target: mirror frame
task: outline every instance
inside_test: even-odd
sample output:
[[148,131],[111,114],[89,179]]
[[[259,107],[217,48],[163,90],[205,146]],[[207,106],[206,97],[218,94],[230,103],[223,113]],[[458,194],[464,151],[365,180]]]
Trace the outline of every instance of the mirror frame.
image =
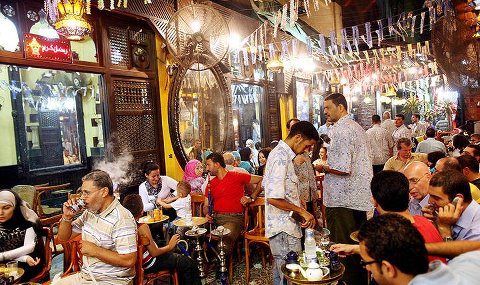
[[[188,157],[183,147],[179,130],[180,105],[179,94],[185,75],[189,69],[183,67],[179,65],[175,73],[171,78],[172,82],[170,86],[168,102],[168,120],[170,136],[174,153],[183,170],[188,161]],[[207,70],[212,72],[221,91],[221,96],[223,96],[224,102],[223,108],[226,113],[226,119],[224,127],[223,149],[225,150],[233,147],[233,121],[231,95],[229,85],[219,65],[218,64]]]

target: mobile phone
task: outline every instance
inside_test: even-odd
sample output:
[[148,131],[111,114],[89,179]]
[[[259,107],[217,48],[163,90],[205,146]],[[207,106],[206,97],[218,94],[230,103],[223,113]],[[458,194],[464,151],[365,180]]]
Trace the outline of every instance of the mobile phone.
[[304,221],[305,221],[301,215],[296,212],[292,211],[290,211],[289,214],[290,217],[296,221],[300,223],[304,223]]
[[456,207],[458,202],[460,198],[459,197],[455,197],[452,201],[452,204]]

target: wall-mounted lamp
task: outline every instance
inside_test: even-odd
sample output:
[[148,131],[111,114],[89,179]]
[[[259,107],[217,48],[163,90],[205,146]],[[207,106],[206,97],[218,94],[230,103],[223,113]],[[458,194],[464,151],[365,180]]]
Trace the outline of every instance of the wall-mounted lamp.
[[167,72],[169,76],[173,76],[176,72],[178,68],[178,65],[176,64],[170,64],[168,65],[167,66]]

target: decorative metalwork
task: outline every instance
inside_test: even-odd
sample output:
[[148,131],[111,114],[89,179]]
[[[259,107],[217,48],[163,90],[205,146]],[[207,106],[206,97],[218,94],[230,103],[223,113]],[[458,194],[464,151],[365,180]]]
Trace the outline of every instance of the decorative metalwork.
[[2,11],[4,15],[8,17],[12,17],[16,15],[16,12],[13,6],[7,4],[2,7]]
[[117,81],[116,80],[114,85],[115,103],[115,110],[135,110],[150,111],[152,110],[151,91],[150,83],[148,82]]
[[114,26],[110,26],[108,27],[110,46],[110,55],[112,64],[120,67],[127,68],[130,66],[129,46],[128,37],[128,32],[127,28],[120,27]]
[[33,22],[37,22],[39,20],[39,16],[38,13],[32,10],[28,10],[30,11],[27,11],[27,18]]

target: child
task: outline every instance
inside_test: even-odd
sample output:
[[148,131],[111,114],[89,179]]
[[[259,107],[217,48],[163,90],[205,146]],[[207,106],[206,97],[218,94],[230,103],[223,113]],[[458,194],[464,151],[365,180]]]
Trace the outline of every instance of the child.
[[[153,239],[150,229],[147,224],[138,224],[138,233],[140,237],[145,237],[149,239],[149,244],[143,254],[143,267],[146,274],[157,272],[161,270],[169,270],[173,269],[177,270],[179,279],[179,284],[189,284],[200,285],[201,281],[198,268],[194,260],[183,255],[172,252],[174,249],[180,237],[178,234],[172,236],[167,246],[159,248]],[[143,204],[140,195],[136,194],[131,194],[124,198],[123,206],[130,211],[137,221],[143,214]]]
[[[172,208],[176,211],[177,219],[183,218],[185,220],[191,220],[192,215],[191,210],[191,198],[190,194],[191,190],[191,187],[189,183],[184,181],[180,181],[177,186],[177,199],[169,203],[163,201],[159,201],[159,205],[167,209],[172,209]],[[179,227],[176,232],[179,233],[183,236],[187,228],[185,227]]]

